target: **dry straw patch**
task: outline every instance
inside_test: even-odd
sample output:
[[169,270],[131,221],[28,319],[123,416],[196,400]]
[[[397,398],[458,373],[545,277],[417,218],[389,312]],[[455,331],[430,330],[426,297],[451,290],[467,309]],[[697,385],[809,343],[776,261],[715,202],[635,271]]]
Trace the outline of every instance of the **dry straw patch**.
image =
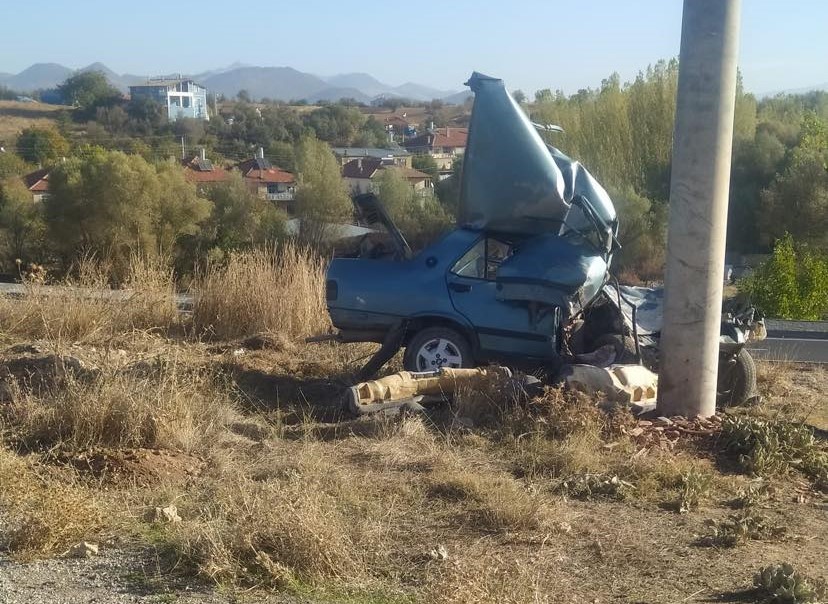
[[0,447],[0,517],[4,518],[0,526],[0,549],[5,549],[22,558],[30,558],[59,553],[66,550],[72,543],[90,536],[102,527],[102,516],[100,508],[89,492],[71,484],[66,484],[36,473],[27,462],[6,450]]
[[228,454],[222,461],[222,470],[214,478],[183,494],[178,506],[185,521],[170,528],[167,539],[184,560],[194,564],[202,574],[216,581],[286,588],[302,584],[321,585],[332,582],[342,586],[363,584],[370,579],[370,567],[377,564],[389,547],[382,526],[386,521],[383,510],[372,507],[371,493],[340,460],[329,444],[309,442],[305,443],[281,443],[276,450],[257,458],[239,454]]
[[154,372],[146,373],[106,370],[89,380],[69,379],[63,389],[38,394],[19,390],[0,417],[19,441],[30,447],[38,447],[59,445],[81,448],[94,446],[131,447],[160,447],[197,451],[209,448],[234,414],[233,406],[225,389],[208,378],[184,370],[174,361]]
[[130,258],[123,290],[110,290],[111,266],[92,257],[81,259],[70,272],[71,276],[56,285],[47,285],[34,281],[24,281],[24,294],[20,300],[0,296],[0,330],[21,337],[59,342],[64,341],[99,342],[133,330],[167,330],[179,320],[172,272],[163,259],[146,257],[135,254]]
[[325,332],[330,326],[324,300],[325,261],[309,250],[291,242],[280,247],[232,254],[225,265],[209,267],[203,275],[196,279],[193,288],[195,295],[193,322],[197,334],[222,339],[232,339],[264,332],[276,332],[299,338]]

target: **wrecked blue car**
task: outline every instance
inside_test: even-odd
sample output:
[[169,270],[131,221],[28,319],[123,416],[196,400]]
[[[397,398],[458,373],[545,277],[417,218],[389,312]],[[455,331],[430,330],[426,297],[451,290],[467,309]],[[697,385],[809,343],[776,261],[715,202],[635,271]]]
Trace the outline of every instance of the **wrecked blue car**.
[[[501,80],[474,73],[467,84],[476,92],[462,174],[458,228],[414,256],[402,233],[392,224],[378,200],[369,193],[354,200],[362,215],[383,224],[391,237],[380,254],[374,249],[358,258],[335,258],[328,268],[326,293],[328,309],[342,341],[379,341],[391,348],[405,346],[404,364],[407,370],[422,371],[444,367],[469,367],[488,362],[552,362],[568,354],[600,346],[614,332],[621,337],[623,327],[615,312],[589,312],[600,305],[617,241],[618,219],[608,194],[581,165],[545,143],[532,123],[508,93]],[[569,343],[579,341],[576,351],[569,350]]]
[[[622,290],[609,274],[613,255],[620,247],[617,240],[618,218],[609,195],[584,167],[544,141],[533,124],[505,88],[503,81],[476,73],[467,82],[475,95],[461,177],[460,206],[456,229],[414,255],[403,234],[392,223],[378,199],[369,193],[353,200],[365,222],[384,225],[387,236],[382,244],[363,245],[354,257],[332,259],[327,272],[326,303],[340,342],[381,342],[382,347],[362,371],[361,379],[369,378],[403,346],[405,370],[417,372],[468,367],[494,362],[513,366],[542,366],[555,372],[562,362],[583,362],[604,365],[641,358],[635,327],[635,304],[630,304],[633,321],[625,320]],[[733,392],[732,384],[722,392]]]

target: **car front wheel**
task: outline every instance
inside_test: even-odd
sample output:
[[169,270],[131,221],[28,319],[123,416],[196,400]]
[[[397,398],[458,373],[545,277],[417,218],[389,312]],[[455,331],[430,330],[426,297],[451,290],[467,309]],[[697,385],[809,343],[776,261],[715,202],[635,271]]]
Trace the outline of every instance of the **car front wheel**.
[[441,327],[434,327],[424,329],[416,334],[407,345],[404,356],[403,363],[405,370],[417,372],[438,370],[443,367],[456,368],[466,368],[474,366],[470,345],[465,337],[453,329]]

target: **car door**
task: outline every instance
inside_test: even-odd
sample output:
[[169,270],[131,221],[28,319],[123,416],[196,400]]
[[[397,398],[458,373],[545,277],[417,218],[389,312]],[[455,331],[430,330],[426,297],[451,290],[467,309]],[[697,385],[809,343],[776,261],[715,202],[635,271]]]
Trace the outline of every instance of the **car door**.
[[482,357],[493,357],[517,355],[540,358],[552,358],[556,353],[555,343],[557,322],[555,312],[548,309],[542,312],[529,303],[497,300],[498,285],[495,280],[500,263],[511,255],[512,247],[509,242],[495,237],[483,236],[462,256],[456,261],[447,274],[447,284],[453,307],[473,325],[478,336]]

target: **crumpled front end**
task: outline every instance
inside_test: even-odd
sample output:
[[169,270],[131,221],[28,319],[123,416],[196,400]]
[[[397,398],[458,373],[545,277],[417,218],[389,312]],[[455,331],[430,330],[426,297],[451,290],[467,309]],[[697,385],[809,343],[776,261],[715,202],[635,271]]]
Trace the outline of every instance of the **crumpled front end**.
[[572,229],[588,228],[590,224],[579,205],[575,202],[578,197],[586,198],[602,221],[611,227],[617,220],[615,210],[607,193],[582,165],[545,143],[524,111],[508,92],[502,80],[474,72],[467,83],[475,94],[461,179],[459,224],[471,228],[525,235],[548,233],[562,234]]

